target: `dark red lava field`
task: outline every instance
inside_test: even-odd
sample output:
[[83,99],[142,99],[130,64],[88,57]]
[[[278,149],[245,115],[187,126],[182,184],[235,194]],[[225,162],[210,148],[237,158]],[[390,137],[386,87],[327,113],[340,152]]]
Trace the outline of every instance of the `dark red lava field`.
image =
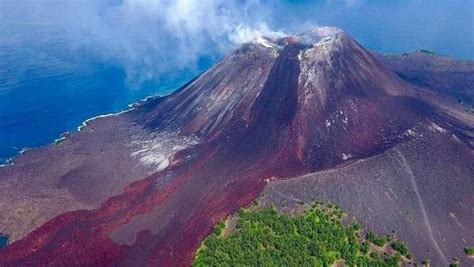
[[[452,100],[439,94],[440,85],[434,88],[402,79],[400,64],[397,73],[391,70],[390,59],[384,62],[381,55],[374,56],[345,33],[335,28],[321,27],[307,33],[275,40],[263,39],[242,46],[212,68],[169,96],[152,98],[137,104],[129,111],[88,121],[79,132],[69,135],[60,143],[29,151],[15,160],[13,165],[0,168],[0,217],[5,218],[0,224],[0,232],[9,234],[14,242],[0,251],[0,266],[26,265],[185,266],[190,264],[200,243],[212,230],[214,224],[257,199],[265,189],[266,200],[277,204],[281,201],[272,189],[305,201],[321,196],[339,202],[352,215],[372,229],[398,231],[412,248],[416,258],[431,257],[432,263],[445,265],[455,255],[473,263],[459,252],[465,245],[474,244],[474,115]],[[421,239],[413,234],[426,231],[428,238]],[[466,72],[466,79],[472,79],[474,73]],[[389,197],[398,201],[385,200],[386,190]],[[366,219],[368,215],[381,220]]]

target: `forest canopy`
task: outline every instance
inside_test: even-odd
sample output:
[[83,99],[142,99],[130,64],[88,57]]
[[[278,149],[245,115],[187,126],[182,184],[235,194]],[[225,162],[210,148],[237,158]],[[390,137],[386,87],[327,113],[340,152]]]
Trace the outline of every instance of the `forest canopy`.
[[241,265],[278,266],[329,266],[336,262],[341,261],[350,266],[399,266],[402,261],[412,257],[403,242],[391,238],[379,237],[374,233],[370,233],[368,238],[362,234],[362,229],[357,223],[343,224],[344,212],[337,207],[331,204],[316,203],[300,215],[293,216],[276,211],[273,207],[243,209],[239,212],[235,229],[226,232],[226,225],[222,222],[217,225],[214,233],[205,240],[196,255],[193,266],[230,266]]

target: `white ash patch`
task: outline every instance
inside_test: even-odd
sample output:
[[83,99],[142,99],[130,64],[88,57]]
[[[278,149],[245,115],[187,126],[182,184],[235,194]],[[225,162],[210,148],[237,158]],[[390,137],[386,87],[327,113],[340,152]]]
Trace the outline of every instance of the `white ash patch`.
[[453,139],[458,143],[462,143],[460,139],[454,134],[452,134]]
[[348,125],[348,118],[346,114],[343,119],[343,121],[344,125]]
[[132,141],[131,145],[134,151],[131,155],[134,158],[138,158],[143,165],[150,167],[155,171],[160,171],[169,166],[171,158],[179,151],[189,147],[198,143],[198,137],[181,137],[175,134],[157,134],[146,140],[138,140]]
[[353,157],[351,156],[353,155],[349,154],[342,153],[342,158],[343,160],[347,160],[351,158]]
[[416,132],[414,130],[410,129],[406,130],[403,134],[403,136],[410,136],[414,137],[417,136]]
[[298,60],[301,62],[303,58],[304,54],[304,51],[300,51],[297,56]]
[[328,128],[332,125],[331,121],[327,120],[325,122],[326,127]]
[[278,45],[271,40],[267,38],[261,37],[263,36],[257,36],[253,41],[253,43],[257,44],[271,50],[271,52],[272,56],[277,57],[279,54],[279,52],[282,47]]
[[320,43],[326,43],[334,39],[333,38],[333,37],[328,36],[323,38],[322,37],[321,41],[318,42]]
[[299,56],[301,72],[300,73],[299,82],[303,88],[305,93],[303,99],[303,103],[309,103],[312,105],[317,102],[317,106],[323,106],[327,102],[328,92],[325,88],[328,88],[330,81],[330,77],[327,77],[325,69],[331,69],[333,64],[332,56],[339,47],[337,44],[337,38],[331,37],[323,42],[314,43],[312,48],[307,49]]
[[[300,67],[302,70],[299,76],[299,84],[302,84],[304,91],[304,103],[312,103],[316,100],[319,102],[324,102],[326,97],[325,92],[320,88],[324,88],[324,84],[321,83],[322,78],[320,77],[321,73],[317,71],[316,66],[311,65],[307,65],[303,59],[300,59]],[[301,56],[304,57],[304,55]]]
[[430,126],[429,127],[432,131],[441,133],[445,133],[446,131],[445,129],[438,125],[432,122]]

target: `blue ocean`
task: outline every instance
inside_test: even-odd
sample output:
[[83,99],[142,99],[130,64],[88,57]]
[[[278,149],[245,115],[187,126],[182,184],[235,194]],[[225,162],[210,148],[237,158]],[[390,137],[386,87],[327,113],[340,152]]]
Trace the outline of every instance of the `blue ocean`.
[[0,249],[8,244],[8,237],[4,235],[0,234]]
[[[131,103],[151,95],[167,94],[209,67],[221,56],[232,49],[223,45],[235,36],[235,29],[249,30],[243,26],[256,26],[261,21],[267,21],[271,28],[284,31],[297,32],[307,29],[308,25],[331,25],[341,27],[368,49],[386,52],[402,53],[420,49],[426,49],[447,55],[469,59],[474,59],[474,40],[468,37],[474,35],[472,2],[468,1],[375,1],[330,1],[308,0],[300,1],[284,0],[271,8],[272,14],[262,13],[260,9],[244,10],[245,16],[237,16],[242,10],[238,7],[230,13],[216,12],[214,17],[206,15],[213,10],[204,10],[198,23],[185,12],[177,14],[175,9],[156,8],[158,3],[175,3],[171,1],[140,1],[106,0],[56,1],[0,0],[0,165],[26,148],[33,148],[51,143],[65,131],[74,131],[86,119],[99,115],[123,110]],[[192,66],[187,67],[187,59],[197,57]],[[146,67],[130,72],[130,65]],[[214,59],[205,58],[200,60],[201,55],[216,55]],[[143,74],[146,79],[134,79]],[[216,1],[222,4],[232,1]],[[247,1],[235,1],[243,5]]]
[[208,67],[212,63],[203,59],[197,68],[168,74],[166,76],[131,85],[126,76],[126,72],[123,66],[109,62],[97,56],[90,51],[73,48],[61,38],[54,35],[45,28],[29,28],[15,31],[24,34],[24,38],[1,39],[0,44],[0,165],[16,155],[23,149],[38,147],[51,143],[63,133],[69,131],[75,131],[84,120],[98,115],[116,112],[126,109],[129,104],[151,95],[159,95],[168,94]]

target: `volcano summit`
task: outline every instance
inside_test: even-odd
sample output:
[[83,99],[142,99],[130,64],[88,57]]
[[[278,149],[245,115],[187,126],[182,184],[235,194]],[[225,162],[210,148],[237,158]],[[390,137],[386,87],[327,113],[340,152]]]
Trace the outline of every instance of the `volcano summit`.
[[424,87],[407,82],[341,30],[322,26],[304,34],[276,39],[260,39],[242,46],[212,68],[170,95],[146,99],[128,111],[87,121],[78,133],[68,134],[57,144],[28,151],[8,166],[0,168],[0,233],[8,234],[13,242],[0,251],[0,265],[35,264],[67,265],[71,264],[132,265],[148,264],[162,266],[190,264],[200,243],[212,230],[214,224],[261,196],[262,201],[281,207],[288,201],[299,200],[307,201],[322,198],[339,204],[367,228],[382,232],[396,231],[409,245],[418,259],[430,258],[432,263],[447,265],[455,255],[465,262],[473,262],[461,252],[464,247],[474,244],[474,115],[456,103]]

